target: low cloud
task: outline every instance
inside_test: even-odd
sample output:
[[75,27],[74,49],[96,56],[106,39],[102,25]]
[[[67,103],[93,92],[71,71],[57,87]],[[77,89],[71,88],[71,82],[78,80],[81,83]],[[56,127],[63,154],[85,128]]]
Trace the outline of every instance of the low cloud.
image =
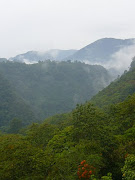
[[117,78],[118,75],[122,75],[123,74],[125,70],[129,70],[130,66],[131,63],[133,58],[135,55],[135,42],[133,42],[133,45],[130,45],[122,48],[118,51],[111,55],[107,62],[101,63],[103,62],[91,62],[87,60],[82,61],[86,64],[93,65],[100,65],[107,69],[110,73],[113,79]]
[[111,58],[107,64],[104,64],[104,68],[105,67],[108,69],[112,68],[120,72],[120,74],[124,72],[126,70],[128,70],[132,61],[132,59],[135,55],[135,45],[130,45],[132,46],[128,46],[121,49],[117,52],[112,55]]

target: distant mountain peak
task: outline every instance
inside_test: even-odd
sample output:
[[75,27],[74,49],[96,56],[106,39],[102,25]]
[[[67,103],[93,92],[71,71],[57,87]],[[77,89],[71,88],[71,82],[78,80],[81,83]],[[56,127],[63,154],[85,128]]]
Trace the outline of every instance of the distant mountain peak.
[[68,50],[67,50],[52,49],[47,51],[42,52],[36,51],[29,51],[23,54],[20,54],[16,56],[9,59],[9,60],[17,62],[25,62],[26,64],[26,61],[30,63],[34,63],[40,61],[44,61],[48,59],[58,61],[60,61],[69,56],[70,56],[76,52],[77,50],[72,49]]
[[135,40],[134,38],[130,39],[123,39],[107,38],[107,37],[98,40],[86,46],[79,50],[75,53],[69,57],[65,58],[68,59],[70,59],[72,61],[79,61],[84,62],[88,64],[99,64],[105,67],[106,68],[117,68],[117,69],[120,73],[124,70],[128,68],[131,62],[132,58],[133,55],[134,57],[135,47]]
[[135,49],[135,40],[134,38],[128,39],[120,39],[105,37],[106,38],[99,39],[92,43],[84,47],[79,50],[69,49],[71,50],[65,50],[53,49],[43,52],[33,51],[29,51],[26,53],[15,56],[17,57],[10,58],[10,60],[19,62],[32,63],[36,63],[39,61],[44,61],[49,59],[53,61],[65,61],[69,60],[74,61],[80,61],[89,64],[99,64],[109,69],[110,68],[116,68],[120,73],[124,70],[128,68],[131,62],[132,58],[135,54],[134,55]]

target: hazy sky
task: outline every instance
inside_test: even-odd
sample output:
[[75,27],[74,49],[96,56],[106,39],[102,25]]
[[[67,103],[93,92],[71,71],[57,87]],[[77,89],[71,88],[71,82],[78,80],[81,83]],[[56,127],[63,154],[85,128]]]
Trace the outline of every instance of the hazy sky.
[[135,0],[0,0],[0,57],[10,57],[27,51],[32,50],[44,51],[50,49],[79,49],[87,45],[96,40],[102,38],[107,37],[124,38],[122,39],[131,38],[135,38]]

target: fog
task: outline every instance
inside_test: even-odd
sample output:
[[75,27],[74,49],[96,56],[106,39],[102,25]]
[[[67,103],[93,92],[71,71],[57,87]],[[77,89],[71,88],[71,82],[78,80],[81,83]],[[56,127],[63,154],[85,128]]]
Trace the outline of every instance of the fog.
[[132,59],[135,55],[135,45],[133,45],[126,47],[122,48],[117,52],[112,55],[110,61],[109,59],[108,63],[104,64],[102,64],[105,68],[110,69],[112,68],[119,72],[119,74],[122,74],[124,71],[129,69],[130,67],[130,65],[132,61]]

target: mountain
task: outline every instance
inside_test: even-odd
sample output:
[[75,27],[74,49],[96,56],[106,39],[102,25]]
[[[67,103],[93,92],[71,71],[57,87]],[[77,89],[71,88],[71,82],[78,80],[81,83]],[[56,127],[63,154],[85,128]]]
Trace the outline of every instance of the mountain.
[[13,134],[2,134],[0,137],[0,174],[1,180],[34,179],[58,179],[56,180],[64,179],[68,180],[83,179],[88,179],[103,180],[120,180],[125,179],[134,180],[135,174],[135,101],[135,94],[123,102],[112,106],[109,111],[102,110],[94,106],[89,102],[79,105],[69,114],[57,115],[50,119],[48,125],[45,121],[41,124],[35,123],[22,131],[26,135]]
[[70,61],[75,61],[75,60],[87,63],[88,64],[99,64],[103,66],[108,69],[114,78],[114,79],[119,75],[120,75],[126,70],[128,70],[129,65],[130,67],[131,60],[134,55],[135,49],[135,39],[124,39],[126,40],[121,39],[107,38],[102,38],[104,39],[100,39],[90,44],[79,50],[75,53],[69,57],[65,58],[68,59],[72,60]]
[[118,78],[107,87],[101,91],[90,100],[95,104],[100,107],[106,107],[107,105],[114,104],[124,101],[127,97],[134,94],[135,92],[135,58],[133,58],[133,60],[131,64],[130,70],[125,72],[122,76]]
[[68,58],[68,59],[73,60],[83,61],[87,61],[93,64],[94,63],[105,63],[112,58],[111,56],[115,53],[121,49],[125,47],[130,46],[135,44],[134,41],[135,39],[129,39],[121,40],[123,39],[106,38],[102,38],[104,39],[100,39],[86,46],[79,50],[75,53],[69,57]]
[[[13,179],[55,179],[82,179],[111,180],[135,179],[135,57],[130,69],[130,70],[123,75],[104,90],[98,94],[97,105],[102,107],[107,104],[106,109],[101,109],[95,106],[90,101],[76,106],[76,107],[71,113],[58,115],[49,118],[42,123],[41,124],[35,123],[23,130],[24,135],[14,134],[0,134],[0,176],[2,180]],[[97,85],[101,83],[100,76],[108,78],[109,75],[103,67],[97,65],[93,66],[78,62],[71,63],[70,61],[66,62],[57,62],[46,61],[31,65],[27,65],[22,63],[16,63],[10,62],[4,63],[0,63],[0,69],[10,80],[16,89],[21,85],[19,92],[21,89],[24,96],[28,90],[30,96],[33,92],[37,92],[30,97],[33,101],[37,98],[35,94],[42,90],[43,96],[39,97],[41,102],[43,102],[46,90],[49,92],[53,90],[52,95],[56,93],[56,84],[62,84],[62,87],[58,88],[60,95],[58,98],[63,98],[62,88],[64,88],[64,83],[67,85],[65,94],[69,96],[74,89],[70,89],[74,84],[77,90],[83,90],[85,95],[87,88],[89,91],[93,84]],[[67,101],[62,101],[61,104],[57,105],[62,107],[69,102]],[[89,80],[91,86],[85,86],[85,82],[88,78]],[[49,85],[48,81],[52,83],[50,87],[43,88],[44,85]],[[39,103],[37,100],[35,106],[39,107]],[[9,132],[13,132],[14,128],[11,128]],[[77,86],[78,81],[82,86]],[[125,100],[124,100],[128,95],[132,95]],[[4,86],[4,84],[0,84],[0,88]],[[96,78],[96,82],[94,82],[94,78]]]
[[83,103],[88,100],[99,91],[101,90],[109,84],[111,80],[111,77],[106,69],[99,65],[89,65],[79,62],[69,62],[71,61],[66,62],[44,61],[46,62],[41,62],[34,64],[28,64],[14,62],[0,63],[0,70],[11,83],[20,97],[22,97],[37,115],[39,119],[43,119],[49,116],[60,113],[67,112],[71,110],[75,107],[77,103]]
[[25,103],[23,99],[19,97],[15,91],[12,86],[6,78],[1,74],[0,75],[0,127],[9,125],[10,121],[15,118],[19,118],[22,121],[23,125],[28,125],[28,124],[33,122],[36,121],[36,117],[35,119],[34,114],[29,106]]
[[123,70],[127,70],[131,62],[132,57],[134,56],[135,46],[135,39],[124,39],[106,38],[102,38],[84,47],[79,50],[63,50],[53,49],[45,52],[31,51],[28,52],[23,54],[18,55],[15,57],[8,59],[15,62],[24,62],[28,64],[31,63],[36,63],[39,61],[44,61],[50,59],[52,62],[52,60],[59,61],[65,61],[69,60],[74,61],[79,61],[84,62],[88,64],[98,64],[103,66],[108,69],[114,78],[114,79],[119,75],[120,75],[125,71]]
[[28,53],[21,54],[9,59],[10,60],[16,62],[34,63],[37,63],[39,61],[44,61],[49,59],[52,60],[60,61],[65,58],[75,53],[78,50],[63,50],[53,49],[45,52],[31,51],[26,52]]

